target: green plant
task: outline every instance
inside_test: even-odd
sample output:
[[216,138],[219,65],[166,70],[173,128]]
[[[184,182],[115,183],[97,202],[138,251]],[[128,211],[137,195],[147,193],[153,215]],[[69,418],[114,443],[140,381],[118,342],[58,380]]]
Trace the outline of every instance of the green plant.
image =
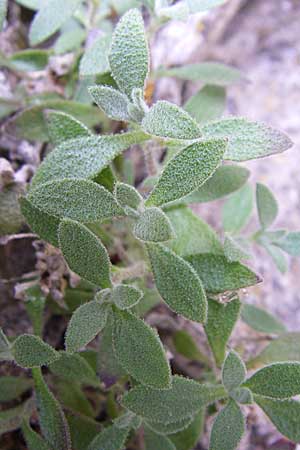
[[[67,113],[47,108],[44,113],[45,129],[54,146],[33,177],[28,193],[20,202],[22,212],[33,232],[60,249],[70,269],[86,281],[78,307],[72,298],[69,307],[73,311],[65,335],[65,350],[58,351],[42,340],[42,317],[45,299],[37,285],[26,291],[26,306],[33,323],[35,335],[24,334],[11,341],[0,331],[0,357],[32,371],[35,396],[18,407],[0,412],[0,433],[21,428],[29,449],[120,450],[137,435],[139,439],[135,446],[145,445],[146,450],[191,450],[201,435],[206,407],[211,404],[207,414],[217,413],[211,432],[210,450],[235,450],[245,431],[244,405],[256,403],[268,416],[281,433],[296,443],[300,438],[298,423],[299,401],[291,399],[300,393],[300,368],[299,335],[286,332],[283,325],[266,312],[241,302],[238,291],[260,283],[260,277],[240,261],[250,256],[250,244],[254,241],[266,248],[281,270],[283,263],[279,248],[293,255],[299,255],[299,232],[268,231],[277,214],[277,203],[266,186],[257,185],[256,200],[260,223],[260,230],[248,239],[238,234],[247,223],[253,207],[253,194],[248,181],[249,171],[237,165],[221,165],[225,161],[243,161],[285,151],[292,145],[284,134],[265,125],[239,118],[216,119],[210,108],[208,118],[195,114],[202,99],[219,90],[217,84],[226,85],[237,73],[212,64],[175,70],[168,75],[203,77],[215,72],[216,86],[201,90],[197,100],[190,100],[184,109],[165,101],[158,101],[151,107],[145,102],[143,89],[149,72],[149,53],[142,17],[138,9],[131,9],[121,18],[113,34],[107,57],[106,71],[111,71],[111,85],[98,84],[89,88],[90,96],[109,118],[128,122],[126,133],[97,136],[76,118]],[[197,381],[174,374],[162,342],[157,332],[142,319],[143,314],[161,298],[173,312],[202,325],[211,349],[211,358],[204,356],[191,336],[183,330],[174,332],[174,348],[189,359],[200,361],[206,369]],[[229,338],[240,316],[249,326],[276,338],[259,354],[244,363],[238,351],[227,349]],[[132,185],[125,182],[127,166],[121,155],[131,144],[139,144],[148,160],[158,170],[143,181],[144,196]],[[226,240],[221,242],[214,231],[186,206],[191,203],[211,201],[229,195],[222,214]],[[1,380],[4,402],[18,397],[32,387],[31,380],[18,381],[11,377]],[[49,30],[42,30],[36,25],[48,9],[41,8],[31,28],[31,42],[36,43],[49,36]],[[165,7],[164,15],[185,14],[196,2],[188,1]],[[125,260],[111,264],[109,253],[120,239]],[[104,402],[108,418],[103,429],[95,419]],[[38,411],[40,433],[33,430],[30,421],[35,406]],[[168,149],[160,167],[154,153],[158,147]],[[78,2],[68,1],[64,12],[70,17]],[[101,333],[99,349],[85,347]],[[88,399],[86,385],[94,390],[94,409]],[[252,368],[260,368],[253,374],[246,375]],[[53,387],[58,400],[52,393],[46,381]],[[41,373],[44,366],[48,368],[46,377]],[[62,16],[53,29],[61,26]],[[145,434],[141,445],[141,429]]]

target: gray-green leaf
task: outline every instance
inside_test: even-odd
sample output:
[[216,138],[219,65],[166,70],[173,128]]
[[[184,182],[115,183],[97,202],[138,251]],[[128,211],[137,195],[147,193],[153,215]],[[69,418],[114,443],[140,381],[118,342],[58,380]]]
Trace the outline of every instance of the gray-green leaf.
[[179,199],[194,191],[207,181],[215,171],[221,162],[227,145],[227,140],[213,139],[208,141],[198,142],[193,144],[185,148],[175,155],[168,163],[164,169],[159,179],[157,184],[146,201],[146,205],[152,205],[159,206]]
[[225,109],[226,93],[225,89],[223,87],[211,85],[207,85],[202,88],[185,103],[184,108],[198,123],[202,124],[220,117]]
[[90,130],[82,123],[77,119],[69,114],[61,111],[47,110],[45,112],[45,117],[50,138],[53,144],[58,145],[62,142],[84,136],[90,136],[91,134]]
[[96,39],[90,47],[86,49],[84,54],[80,61],[79,70],[79,74],[82,76],[90,76],[104,74],[110,71],[110,67],[108,57],[109,50],[111,42],[111,36],[107,35],[103,35]]
[[245,421],[242,413],[239,407],[234,400],[229,400],[228,404],[219,413],[214,421],[211,433],[209,450],[235,450],[238,446],[245,431]]
[[176,447],[177,450],[191,450],[195,448],[201,437],[203,431],[204,425],[204,418],[205,420],[204,414],[205,410],[204,408],[197,413],[189,426],[183,430],[175,434],[170,436],[170,438]]
[[186,140],[191,139],[198,139],[201,135],[200,128],[196,121],[183,109],[178,106],[167,101],[157,101],[150,109],[145,116],[142,122],[142,128],[148,133],[159,137],[175,139],[182,139]]
[[87,450],[121,450],[124,448],[125,442],[129,433],[129,428],[123,428],[121,429],[114,425],[113,425],[106,428],[97,435],[92,441],[87,448]]
[[228,118],[218,121],[209,123],[203,126],[201,130],[205,138],[228,138],[229,142],[225,155],[225,159],[239,161],[244,161],[267,156],[285,151],[292,146],[292,142],[284,133],[266,125],[258,122],[253,122],[243,118]]
[[261,183],[257,183],[256,188],[256,201],[259,218],[262,228],[267,228],[273,223],[277,216],[278,212],[278,205],[276,200],[269,188]]
[[70,220],[64,220],[60,223],[59,230],[59,241],[62,252],[71,270],[75,272],[83,278],[96,285],[102,288],[107,288],[111,286],[110,273],[110,260],[106,249],[103,245],[98,237],[94,234],[85,226],[77,222]]
[[300,256],[300,232],[290,232],[283,236],[282,238],[275,241],[274,244],[275,245],[279,247],[284,251],[292,256],[296,257]]
[[41,366],[48,365],[54,361],[59,358],[59,353],[52,347],[48,344],[42,341],[42,339],[37,336],[28,334],[23,334],[16,339],[13,344],[12,348],[12,352],[16,363],[22,367],[27,368],[39,367]]
[[113,346],[117,359],[126,371],[142,384],[158,389],[166,389],[170,387],[171,377],[170,368],[162,344],[154,330],[143,321],[132,314],[124,311],[114,311]]
[[143,241],[150,242],[162,242],[167,241],[175,237],[175,233],[168,217],[160,208],[155,207],[151,207],[145,209],[140,215],[136,221],[133,228],[133,233],[135,237]]
[[109,56],[109,60],[112,74],[120,89],[130,98],[133,88],[139,88],[144,89],[145,80],[148,74],[149,54],[145,33],[143,19],[140,12],[136,9],[132,9],[123,16],[117,25],[114,32]]
[[239,261],[244,259],[248,259],[250,256],[242,246],[239,242],[239,241],[235,239],[229,234],[225,233],[224,246],[224,253],[228,261],[233,262]]
[[160,244],[147,244],[147,248],[157,289],[168,306],[177,313],[191,320],[202,323],[206,321],[207,309],[207,304],[206,297],[201,280],[197,275],[194,269],[185,261],[170,250]]
[[19,376],[1,376],[0,380],[1,380],[0,402],[8,402],[16,399],[29,390],[32,386],[32,380]]
[[61,351],[59,354],[59,358],[52,363],[51,363],[49,367],[51,372],[55,375],[69,381],[93,386],[98,387],[100,382],[94,371],[88,362],[79,354],[69,354],[65,352]]
[[22,427],[22,432],[28,448],[28,450],[49,450],[50,448],[46,442],[37,432],[32,429],[29,423],[25,420],[23,420]]
[[109,306],[106,304],[102,304],[97,301],[91,301],[80,306],[73,314],[67,328],[65,340],[66,350],[69,352],[74,352],[86,345],[105,327],[109,310]]
[[152,431],[149,427],[145,427],[144,433],[145,445],[145,450],[177,450],[172,442],[168,437],[158,434]]
[[141,300],[143,296],[143,292],[139,289],[131,285],[122,284],[114,286],[112,293],[112,299],[115,304],[118,308],[122,310],[131,308],[137,304]]
[[223,226],[225,231],[231,233],[238,233],[242,228],[246,226],[250,218],[252,212],[253,206],[253,195],[251,186],[248,183],[239,190],[230,196],[223,206],[222,215]]
[[121,92],[109,86],[103,86],[99,85],[97,86],[93,86],[88,89],[90,94],[95,102],[102,110],[108,117],[114,120],[125,121],[130,121],[130,116],[128,112],[129,101],[127,96]]
[[121,182],[117,182],[115,185],[114,193],[117,200],[120,205],[125,208],[127,206],[135,210],[138,209],[138,208],[141,203],[143,199],[142,197],[136,189],[132,186]]
[[11,345],[5,334],[2,329],[1,327],[0,329],[0,361],[3,360],[13,360],[13,356],[11,353]]
[[80,179],[63,179],[39,185],[37,188],[31,190],[29,194],[28,199],[34,206],[52,216],[63,218],[68,218],[76,221],[88,223],[103,220],[124,214],[123,210],[118,204],[111,193],[102,186],[91,181]]
[[244,322],[252,328],[260,332],[270,334],[283,334],[286,330],[285,326],[271,314],[263,309],[257,307],[253,305],[248,304],[244,304],[241,312],[241,316]]
[[244,363],[240,357],[235,351],[231,350],[228,354],[224,362],[222,370],[222,381],[224,386],[227,390],[229,392],[236,388],[240,386],[240,384],[244,381],[246,374],[246,368]]

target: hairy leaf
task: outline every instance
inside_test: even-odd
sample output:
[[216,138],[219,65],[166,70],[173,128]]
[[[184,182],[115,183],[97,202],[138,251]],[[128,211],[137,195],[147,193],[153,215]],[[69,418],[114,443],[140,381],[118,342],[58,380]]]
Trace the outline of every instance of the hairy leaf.
[[158,434],[165,435],[170,435],[175,434],[185,429],[191,424],[193,420],[193,416],[187,418],[179,420],[180,421],[169,423],[152,422],[148,420],[144,422],[150,427],[150,428]]
[[39,369],[37,368],[32,370],[35,386],[36,399],[39,419],[39,423],[42,433],[51,449],[55,450],[59,449],[64,450],[71,450],[71,445],[69,429],[62,408],[47,386]]
[[244,322],[252,328],[260,332],[270,334],[283,334],[286,330],[285,326],[276,318],[268,312],[263,309],[259,308],[256,306],[248,304],[244,304],[241,312],[241,316]]
[[20,200],[21,211],[32,231],[37,234],[40,238],[45,240],[53,245],[57,247],[59,246],[58,237],[58,228],[60,220],[56,217],[50,215],[42,211],[38,208],[33,205],[27,198],[21,196]]
[[32,181],[32,186],[35,187],[40,184],[56,179],[71,178],[85,178],[90,179],[94,178],[113,161],[113,159],[125,150],[132,144],[145,141],[145,134],[138,132],[130,132],[122,134],[103,136],[95,136],[79,138],[63,143],[55,148],[40,165]]
[[25,308],[28,315],[30,319],[33,329],[35,335],[42,337],[43,332],[44,318],[44,312],[46,300],[46,296],[42,291],[40,285],[34,285],[25,290]]
[[286,400],[279,400],[265,397],[261,396],[255,396],[255,401],[262,409],[265,413],[270,419],[276,427],[280,433],[281,433],[289,439],[295,442],[299,442],[300,438],[299,418],[300,414],[300,402],[295,400],[290,399]]
[[300,337],[300,333],[294,332],[296,333],[287,333],[282,335],[278,338],[270,342],[257,356],[249,360],[246,367],[250,368],[254,368],[280,361],[300,361],[300,349],[299,345]]
[[170,369],[162,344],[154,330],[143,321],[132,314],[124,311],[114,311],[113,346],[117,359],[125,370],[138,381],[143,384],[158,389],[165,389],[170,386],[171,378]]
[[232,84],[240,80],[242,76],[241,72],[234,68],[220,63],[210,62],[203,62],[205,63],[192,64],[180,67],[176,67],[169,69],[163,69],[158,71],[157,75],[161,77],[164,76],[169,76],[179,78],[185,80],[196,81],[200,81],[208,84],[212,84],[222,86],[227,86]]
[[225,256],[209,254],[199,254],[195,255],[192,255],[185,258],[194,268],[201,279],[203,283],[204,287],[207,292],[216,294],[228,291],[232,291],[254,285],[260,282],[261,280],[258,276],[247,267],[238,262],[229,262]]
[[256,201],[259,218],[262,228],[267,228],[273,223],[277,216],[278,212],[278,205],[276,200],[269,188],[261,183],[257,183],[256,188]]
[[36,45],[42,42],[48,38],[58,30],[73,14],[79,5],[80,0],[65,0],[63,3],[59,0],[49,0],[38,12],[35,16],[33,21],[31,24],[29,34],[29,39],[32,46]]
[[300,394],[300,362],[280,362],[272,364],[261,369],[256,372],[249,378],[246,381],[243,385],[251,390],[255,394],[277,398],[288,398]]
[[114,120],[126,121],[130,121],[130,116],[128,112],[129,101],[126,95],[115,89],[109,86],[103,86],[93,86],[89,88],[89,92],[91,95],[94,101],[102,110],[108,117]]
[[189,319],[202,323],[206,321],[207,307],[206,297],[201,280],[197,275],[194,269],[185,261],[170,250],[160,244],[147,244],[147,248],[155,281],[157,288],[163,299],[171,309]]
[[79,74],[82,76],[90,76],[104,74],[110,71],[110,67],[108,57],[109,50],[111,42],[111,36],[108,35],[104,35],[97,38],[90,47],[86,49],[84,54],[80,61],[79,70]]
[[130,285],[121,284],[114,286],[112,293],[112,298],[117,307],[122,310],[131,308],[137,304],[141,300],[143,296],[143,292],[139,289],[135,287]]
[[224,362],[222,370],[222,381],[224,386],[227,390],[229,392],[238,387],[239,387],[244,380],[246,375],[246,368],[244,363],[240,357],[235,351],[231,350],[228,354]]
[[164,169],[159,179],[157,184],[146,201],[146,205],[154,205],[159,206],[181,198],[185,196],[200,187],[206,180],[210,178],[215,171],[222,160],[227,143],[226,140],[216,140],[212,139],[207,141],[195,143],[185,148],[175,155],[169,162]]
[[274,242],[274,246],[275,245],[279,247],[284,251],[292,256],[296,257],[300,256],[300,232],[290,232],[286,234],[286,235]]
[[128,427],[121,429],[114,425],[113,425],[106,428],[97,435],[92,441],[86,450],[123,450],[129,431]]
[[239,241],[235,239],[229,234],[225,233],[224,246],[224,253],[228,261],[233,262],[239,261],[244,259],[248,259],[250,255],[246,251],[242,246]]
[[139,88],[143,89],[148,72],[149,56],[148,47],[145,34],[143,20],[140,12],[136,9],[132,9],[125,14],[120,20],[116,27],[114,32],[109,56],[109,60],[112,74],[120,89],[130,98],[133,88]]
[[230,197],[226,202],[223,207],[222,214],[223,227],[226,232],[234,233],[238,233],[242,228],[246,226],[249,221],[252,212],[253,206],[253,195],[251,187],[248,183],[239,190],[230,196]]
[[77,119],[72,116],[71,115],[61,111],[45,110],[45,115],[48,131],[50,138],[53,144],[58,145],[62,142],[80,137],[89,136],[92,134],[87,127]]
[[205,327],[205,331],[212,351],[217,365],[219,368],[224,361],[226,348],[227,343],[235,325],[238,319],[241,306],[239,299],[235,297],[235,299],[225,304],[217,302],[216,300],[208,299],[208,318]]
[[206,357],[201,353],[195,341],[191,335],[187,331],[183,330],[179,330],[174,333],[173,337],[173,341],[176,351],[187,358],[193,360],[201,362],[205,361]]
[[181,200],[187,203],[196,203],[209,202],[226,196],[238,190],[245,184],[249,177],[250,173],[246,168],[235,165],[223,165],[225,166],[218,167],[212,176],[198,189],[183,199]]
[[245,431],[245,421],[242,413],[239,406],[232,400],[229,400],[228,404],[219,413],[214,421],[211,433],[209,450],[233,450],[237,449],[239,443]]
[[171,388],[166,390],[154,390],[144,386],[138,386],[129,391],[123,398],[122,402],[123,406],[127,408],[143,418],[152,422],[158,422],[166,424],[189,418],[198,412],[206,405],[218,400],[226,397],[226,393],[221,385],[217,385],[201,384],[193,380],[174,375]]
[[32,387],[32,382],[30,379],[19,376],[1,376],[0,380],[1,384],[0,398],[0,402],[6,402],[11,401],[16,399],[22,395]]
[[28,334],[23,334],[16,339],[13,344],[12,348],[12,352],[16,363],[22,367],[27,368],[39,367],[41,366],[48,365],[54,361],[59,358],[59,353],[52,347],[48,344],[42,341],[42,339],[37,336]]
[[55,55],[62,55],[71,52],[80,48],[85,40],[86,36],[86,31],[81,27],[77,21],[71,21],[72,25],[73,26],[69,27],[67,22],[65,29],[62,29],[58,38],[57,38],[53,47]]
[[124,214],[123,209],[119,206],[110,192],[100,185],[88,180],[80,179],[63,179],[39,185],[37,188],[31,190],[29,194],[28,199],[36,208],[40,209],[50,215],[61,218],[67,218],[83,222],[94,222],[107,219],[116,216]]
[[184,108],[198,123],[202,124],[215,119],[219,118],[222,114],[225,108],[226,96],[226,92],[224,88],[219,86],[207,85],[202,88],[185,103]]
[[62,252],[70,268],[83,278],[94,284],[103,288],[107,288],[111,286],[110,273],[110,260],[106,249],[103,245],[98,237],[94,234],[85,226],[77,222],[70,220],[64,220],[60,223],[59,230],[59,241]]
[[95,372],[87,361],[79,354],[69,354],[62,351],[59,353],[60,357],[56,360],[50,364],[49,368],[52,373],[57,376],[67,380],[73,382],[99,387],[99,380]]
[[290,139],[283,133],[273,128],[261,123],[253,122],[243,118],[227,118],[216,122],[212,122],[203,126],[201,130],[205,138],[228,138],[229,142],[225,155],[225,159],[239,161],[244,161],[267,156],[285,151],[293,145]]
[[73,352],[88,344],[104,327],[107,321],[108,309],[108,305],[99,303],[98,301],[91,301],[79,307],[73,314],[67,328],[65,340],[66,350],[69,352]]
[[22,432],[27,445],[28,450],[50,450],[50,448],[47,443],[37,432],[32,429],[29,423],[25,420],[23,420],[22,425]]
[[115,196],[118,202],[121,206],[125,208],[127,206],[134,209],[134,210],[138,209],[138,208],[141,203],[143,199],[142,197],[136,189],[132,186],[124,183],[118,182],[117,182],[115,186],[115,191],[114,189]]
[[135,237],[143,241],[154,242],[162,242],[170,240],[175,237],[175,233],[168,217],[160,208],[155,207],[151,207],[145,209],[140,215],[136,221],[133,228],[133,233]]
[[253,395],[251,391],[247,388],[243,387],[239,387],[234,389],[230,392],[231,399],[232,398],[237,402],[241,404],[252,404],[254,401]]
[[222,246],[214,230],[205,222],[188,208],[183,206],[178,207],[173,207],[166,210],[166,213],[171,223],[177,237],[167,244],[170,249],[180,256],[184,257],[192,254],[205,253],[222,254],[223,252]]
[[121,429],[126,428],[130,428],[135,430],[139,428],[140,428],[141,424],[142,424],[142,420],[141,418],[130,411],[126,411],[126,412],[118,417],[114,420],[114,424],[119,428]]
[[168,437],[158,434],[152,431],[149,427],[145,427],[144,434],[145,450],[176,450],[175,446],[174,445],[168,438]]
[[185,429],[175,434],[170,436],[171,441],[173,442],[177,450],[192,450],[196,446],[197,442],[199,442],[201,435],[203,431],[204,423],[204,410],[200,410],[195,416],[193,420],[189,426]]
[[196,121],[183,109],[174,104],[167,101],[157,101],[150,109],[145,116],[142,122],[142,127],[147,133],[164,138],[183,139],[187,140],[199,138],[201,135],[200,128]]

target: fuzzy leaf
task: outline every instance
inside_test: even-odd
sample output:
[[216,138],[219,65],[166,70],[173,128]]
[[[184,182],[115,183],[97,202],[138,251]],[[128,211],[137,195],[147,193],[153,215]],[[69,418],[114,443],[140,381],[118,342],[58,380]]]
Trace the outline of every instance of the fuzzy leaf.
[[165,138],[180,139],[198,139],[201,135],[200,128],[196,121],[183,109],[172,103],[165,101],[158,101],[153,105],[145,116],[142,122],[142,128],[149,134]]
[[241,388],[239,387],[230,392],[231,399],[232,397],[237,403],[244,404],[252,404],[254,401],[253,395],[251,391],[247,388],[243,387]]
[[30,379],[19,376],[1,376],[0,379],[1,386],[0,397],[0,402],[8,402],[17,399],[32,387],[32,382]]
[[290,255],[295,257],[299,257],[300,255],[300,232],[290,232],[286,234],[286,235],[274,242],[274,244]]
[[269,188],[261,183],[257,183],[256,188],[256,201],[259,218],[262,228],[267,228],[273,223],[277,216],[278,212],[278,205],[276,200]]
[[263,309],[257,307],[253,305],[248,304],[244,304],[242,308],[241,315],[242,319],[245,323],[255,330],[263,333],[272,334],[283,334],[286,330],[285,326],[272,315],[268,312]]
[[104,74],[110,71],[110,67],[108,57],[109,50],[111,42],[111,36],[105,35],[97,38],[90,47],[86,49],[84,54],[80,61],[79,70],[80,76],[91,76]]
[[124,448],[125,442],[129,433],[129,429],[127,428],[121,429],[114,425],[113,425],[106,428],[97,435],[92,441],[86,450],[121,450]]
[[212,62],[206,62],[204,63],[192,64],[180,67],[176,67],[169,69],[163,69],[158,71],[156,75],[161,77],[163,76],[167,76],[179,78],[185,80],[196,81],[200,81],[209,84],[217,85],[222,86],[227,86],[232,84],[240,80],[242,76],[241,72],[234,68],[223,64]]
[[183,199],[181,200],[187,203],[196,203],[209,202],[226,196],[240,189],[245,184],[249,177],[250,173],[246,168],[234,165],[226,165],[217,168],[213,175],[198,189]]
[[132,144],[145,141],[145,134],[138,132],[131,132],[127,133],[107,136],[94,136],[76,139],[63,143],[55,148],[40,165],[32,181],[32,188],[38,185],[55,179],[72,178],[85,178],[90,179],[94,178],[113,161],[113,159],[125,150]]
[[81,27],[77,21],[68,21],[72,23],[72,26],[70,27],[66,24],[65,30],[61,30],[59,37],[56,40],[53,48],[55,55],[62,55],[76,50],[81,47],[86,38],[86,31]]
[[191,424],[185,429],[175,434],[170,436],[171,441],[173,442],[177,450],[190,450],[194,449],[197,443],[200,440],[204,425],[204,410],[200,410],[195,416]]
[[247,387],[255,394],[282,399],[294,396],[300,394],[300,362],[280,362],[272,364],[261,369],[256,372],[244,382],[243,386]]
[[145,80],[148,74],[149,56],[148,47],[145,34],[143,19],[140,12],[136,9],[132,9],[125,14],[120,20],[116,27],[113,35],[109,58],[112,74],[120,89],[130,98],[133,88],[139,88],[144,89]]
[[92,368],[84,358],[78,354],[70,354],[61,351],[59,354],[61,356],[56,360],[50,364],[49,368],[52,373],[57,376],[67,380],[71,382],[75,382],[88,385],[99,387],[100,382],[96,374]]
[[278,338],[272,341],[256,356],[249,361],[248,360],[247,367],[250,368],[254,368],[280,361],[300,361],[300,349],[299,345],[300,337],[300,333],[294,332],[296,333],[287,333],[282,335]]
[[45,240],[50,243],[56,247],[60,246],[59,245],[58,238],[58,228],[60,220],[57,217],[51,216],[33,205],[27,198],[21,196],[20,200],[21,211],[30,227],[33,232],[37,234],[40,238]]
[[99,85],[97,86],[93,86],[88,89],[90,94],[95,102],[102,110],[108,117],[114,120],[126,121],[130,121],[130,116],[128,112],[129,101],[126,95],[115,89],[109,86],[103,86]]
[[227,143],[226,140],[212,140],[195,143],[185,148],[175,155],[169,162],[164,169],[159,179],[157,184],[146,201],[146,205],[154,205],[159,206],[179,199],[185,196],[200,187],[206,180],[210,178],[215,171],[222,160]]
[[171,380],[170,368],[164,352],[163,346],[158,336],[153,329],[140,319],[136,318],[133,314],[127,312],[115,311],[114,314],[113,340],[113,346],[115,353],[117,359],[124,369],[138,381],[144,385],[150,386],[157,389],[167,389],[170,385]]
[[227,390],[229,392],[238,387],[239,387],[244,380],[246,375],[246,368],[244,363],[240,357],[235,351],[231,350],[228,354],[224,362],[222,370],[222,381],[224,386]]
[[121,429],[126,428],[130,428],[135,430],[139,428],[141,428],[140,427],[142,423],[142,419],[130,411],[126,411],[123,415],[121,415],[114,420],[114,425]]
[[209,450],[233,450],[237,449],[239,443],[245,431],[245,421],[242,413],[239,406],[232,400],[229,400],[228,404],[219,413],[214,421],[211,433]]
[[48,38],[58,30],[73,14],[79,5],[81,0],[67,0],[62,3],[60,0],[49,0],[38,12],[35,16],[33,21],[31,24],[29,34],[29,39],[32,46],[36,45],[42,42]]
[[138,208],[141,203],[143,199],[142,197],[136,189],[132,186],[124,183],[118,182],[117,182],[115,186],[115,191],[114,189],[115,196],[119,204],[123,207],[129,206],[129,207],[134,209],[134,210],[138,209]]
[[206,11],[212,8],[214,8],[223,4],[227,1],[225,0],[187,0],[188,5],[191,13],[194,13]]
[[48,63],[49,55],[50,57],[49,51],[45,50],[35,49],[25,49],[27,50],[20,51],[13,54],[9,59],[9,66],[10,66],[19,71],[30,72],[39,71],[45,69]]
[[204,253],[223,254],[222,246],[214,230],[205,222],[199,217],[193,213],[191,209],[183,206],[178,207],[173,207],[166,210],[166,213],[171,223],[177,237],[167,244],[170,249],[180,256],[183,257],[193,254]]
[[223,206],[222,215],[223,226],[225,231],[231,233],[238,233],[242,228],[246,226],[250,218],[252,212],[253,206],[253,195],[251,187],[248,183],[239,190],[230,196],[230,197]]
[[219,367],[221,366],[224,360],[226,347],[227,343],[239,316],[241,304],[238,298],[235,299],[225,304],[217,302],[216,300],[208,299],[208,318],[205,327],[205,331],[212,351],[217,365]]
[[176,351],[180,354],[184,356],[189,359],[201,362],[205,361],[205,357],[200,351],[195,341],[192,337],[187,331],[183,330],[179,330],[174,333],[173,337],[173,341]]
[[212,122],[203,126],[201,130],[205,138],[228,138],[229,142],[225,155],[225,159],[237,161],[244,161],[267,156],[285,151],[292,146],[292,143],[286,135],[280,131],[261,123],[253,122],[243,118],[227,118],[216,122]]
[[145,427],[144,434],[145,450],[176,450],[175,446],[174,445],[168,438],[168,437],[158,434],[152,431],[149,427]]
[[255,401],[262,409],[276,427],[278,431],[286,437],[294,442],[300,442],[300,430],[299,426],[300,408],[300,402],[295,400],[290,399],[286,400],[277,400],[261,396],[255,396]]
[[50,138],[53,144],[58,145],[62,142],[80,137],[86,136],[90,136],[92,134],[87,127],[77,119],[72,116],[71,115],[61,111],[47,110],[45,112],[45,117]]
[[175,237],[175,233],[172,227],[171,223],[169,219],[166,215],[160,208],[155,207],[151,207],[145,209],[140,215],[136,221],[133,228],[133,233],[135,237],[143,241],[150,242],[162,242],[170,240]]
[[249,258],[250,256],[246,251],[240,244],[238,240],[234,239],[230,234],[225,233],[224,246],[224,253],[229,262],[234,262]]
[[104,114],[96,107],[78,102],[59,99],[49,100],[27,108],[10,119],[5,128],[8,133],[19,138],[27,139],[31,141],[36,140],[45,142],[50,140],[46,124],[44,118],[44,111],[49,109],[52,110],[57,110],[69,113],[89,127],[99,124],[104,121]]
[[60,223],[59,230],[59,241],[62,252],[71,270],[75,272],[83,278],[94,284],[103,288],[107,288],[111,286],[110,273],[110,260],[106,249],[103,245],[98,237],[94,234],[85,226],[77,222],[70,220],[64,220]]
[[43,332],[44,316],[43,318],[46,300],[46,297],[42,291],[40,285],[34,285],[25,290],[25,308],[28,315],[30,319],[33,329],[35,335],[42,337]]
[[117,307],[122,310],[131,308],[137,304],[141,300],[143,296],[143,292],[135,287],[130,285],[121,284],[114,286],[112,293],[112,298]]
[[28,450],[50,450],[50,448],[44,439],[35,431],[34,431],[26,420],[24,420],[22,424],[22,432],[27,445]]
[[216,294],[228,291],[232,291],[254,285],[260,282],[261,280],[258,276],[247,267],[238,262],[229,262],[225,256],[209,254],[199,254],[195,255],[192,255],[185,258],[194,268],[201,279],[203,283],[204,287],[207,292]]
[[111,193],[101,186],[91,181],[80,179],[63,179],[39,185],[37,188],[31,190],[29,194],[28,199],[34,206],[50,215],[61,218],[67,218],[83,222],[94,222],[107,219],[119,215],[123,215],[123,210],[117,203]]
[[215,119],[219,118],[222,114],[225,108],[226,96],[226,92],[224,88],[219,86],[207,85],[202,88],[185,103],[184,108],[198,123],[202,124]]
[[180,421],[164,424],[166,423],[153,422],[149,421],[145,421],[150,428],[158,434],[163,435],[170,435],[175,434],[185,429],[192,423],[193,419],[193,417],[192,416],[187,418],[179,420]]
[[274,245],[270,244],[266,242],[261,242],[261,244],[267,252],[271,258],[278,270],[283,274],[287,272],[288,268],[288,266],[286,257],[280,248],[279,248]]
[[108,305],[99,303],[98,301],[92,301],[80,306],[73,314],[67,328],[65,340],[66,350],[69,352],[73,352],[88,344],[104,327],[107,321],[108,309]]
[[32,370],[35,386],[36,399],[39,419],[39,424],[43,435],[51,449],[55,450],[59,449],[64,450],[71,450],[71,445],[69,429],[62,408],[47,386],[39,369],[36,368]]
[[25,368],[30,368],[43,366],[48,365],[54,361],[59,358],[59,353],[52,347],[48,344],[42,341],[42,339],[37,336],[28,334],[23,334],[16,339],[13,344],[12,348],[12,352],[15,360],[18,365]]
[[174,375],[171,388],[166,390],[154,390],[142,385],[136,387],[129,391],[123,398],[122,405],[147,420],[154,422],[158,422],[166,424],[189,418],[198,412],[206,405],[212,403],[217,400],[226,397],[226,393],[221,385],[217,385],[201,384],[193,380]]
[[163,299],[173,311],[191,320],[202,323],[206,321],[207,307],[206,297],[201,280],[197,275],[194,269],[185,261],[170,250],[160,244],[147,244],[147,248],[155,281],[157,288]]

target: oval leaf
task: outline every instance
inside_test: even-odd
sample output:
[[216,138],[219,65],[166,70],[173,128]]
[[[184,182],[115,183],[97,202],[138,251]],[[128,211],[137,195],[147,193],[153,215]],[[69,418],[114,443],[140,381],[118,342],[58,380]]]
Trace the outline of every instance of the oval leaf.
[[276,200],[269,188],[261,183],[257,183],[256,188],[256,201],[259,218],[262,228],[267,228],[273,223],[277,216],[278,212],[278,205]]
[[50,110],[46,110],[44,113],[50,138],[52,143],[56,145],[60,144],[62,142],[84,136],[91,136],[90,130],[82,123],[74,117],[64,112],[60,111]]
[[156,285],[159,292],[164,300],[172,310],[191,320],[202,323],[206,321],[207,309],[207,305],[206,296],[200,279],[192,267],[185,261],[170,250],[160,244],[147,244],[147,248]]
[[224,231],[231,233],[235,233],[239,232],[242,228],[246,226],[249,221],[252,212],[253,206],[253,195],[251,186],[247,184],[238,191],[231,195],[229,199],[224,203],[222,211],[222,219],[223,223]]
[[122,310],[131,308],[137,304],[141,300],[143,296],[143,292],[135,287],[129,285],[121,284],[114,287],[112,293],[112,298],[117,307]]
[[244,363],[239,356],[235,351],[231,350],[228,354],[224,362],[222,370],[222,381],[224,386],[227,390],[229,392],[236,388],[240,386],[240,384],[244,381],[246,374],[246,368]]
[[59,353],[60,357],[56,360],[50,364],[49,368],[52,373],[57,376],[65,379],[69,381],[74,382],[85,384],[98,387],[100,382],[95,372],[87,361],[83,357],[78,354],[69,354],[62,351]]
[[55,360],[59,358],[59,354],[56,350],[46,343],[42,341],[42,339],[37,336],[28,334],[25,334],[18,337],[14,342],[12,348],[12,352],[16,363],[22,367],[27,368],[39,367],[41,366],[48,365]]
[[232,400],[230,400],[226,406],[217,416],[213,424],[211,433],[209,450],[235,450],[238,446],[245,431],[245,421],[242,413],[239,406]]
[[129,433],[129,428],[119,428],[113,425],[106,428],[97,435],[92,441],[87,448],[87,450],[121,450],[124,448],[125,442]]
[[124,121],[129,121],[130,117],[128,111],[129,101],[126,95],[115,89],[109,86],[103,86],[99,85],[97,86],[93,86],[88,89],[90,94],[95,102],[110,119]]
[[161,209],[156,207],[151,207],[145,209],[140,215],[136,221],[133,228],[133,233],[135,237],[143,241],[154,242],[162,242],[167,241],[174,238],[175,234],[169,219]]
[[185,103],[184,108],[198,123],[204,123],[216,119],[221,116],[225,108],[226,96],[226,92],[224,88],[219,86],[207,85],[202,88]]
[[268,312],[263,309],[257,307],[253,305],[248,304],[244,304],[241,313],[242,320],[248,325],[255,330],[263,333],[272,334],[283,334],[286,330],[285,326],[280,322],[273,316]]
[[176,449],[173,443],[165,436],[156,433],[152,431],[149,427],[145,427],[144,434],[144,436],[145,450],[176,450]]

